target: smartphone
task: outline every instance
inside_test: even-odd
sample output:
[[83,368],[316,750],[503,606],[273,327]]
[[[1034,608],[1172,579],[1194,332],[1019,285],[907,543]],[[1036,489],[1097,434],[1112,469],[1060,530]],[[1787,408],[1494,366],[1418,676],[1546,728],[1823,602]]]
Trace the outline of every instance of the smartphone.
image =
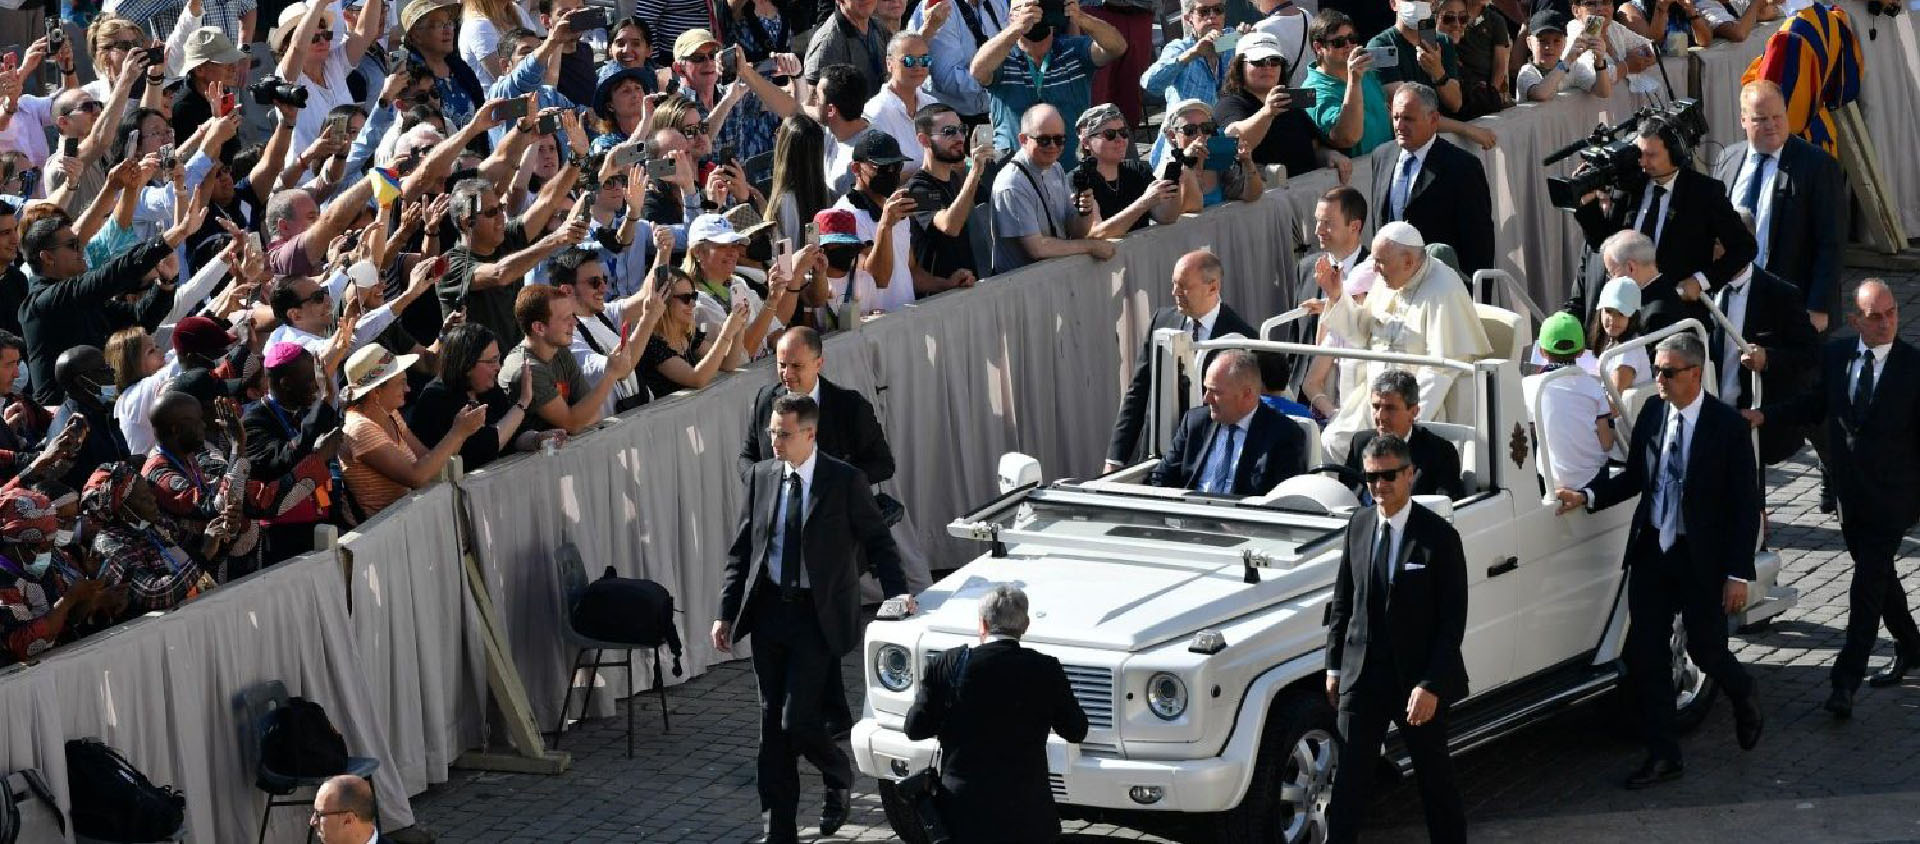
[[981,124],[973,129],[969,151],[984,146],[991,146],[994,142],[994,130],[991,124]]
[[350,116],[342,114],[328,117],[324,124],[323,133],[343,140],[347,139],[350,123]]
[[79,156],[80,140],[76,138],[62,138],[62,154],[67,157],[77,158]]
[[1289,98],[1289,108],[1300,109],[1311,108],[1317,103],[1317,90],[1312,88],[1285,88],[1286,93]]
[[1396,65],[1400,62],[1397,46],[1389,44],[1380,46],[1370,46],[1365,48],[1372,58],[1376,68],[1389,65]]
[[1241,34],[1237,29],[1227,28],[1214,40],[1214,48],[1219,52],[1225,52],[1235,49],[1241,38]]
[[160,161],[160,165],[163,171],[171,171],[177,163],[175,147],[171,144],[162,146],[158,151]]
[[1222,134],[1217,134],[1209,137],[1206,144],[1207,154],[1205,168],[1217,172],[1225,172],[1234,164],[1238,156],[1239,139]]
[[138,129],[133,129],[129,133],[126,145],[129,156],[133,157],[139,148],[141,134]]
[[715,159],[716,163],[723,166],[736,163],[735,149],[733,145],[729,144],[720,148]]
[[557,114],[548,114],[538,117],[537,130],[540,134],[549,136],[557,134],[560,126]]
[[388,52],[388,68],[390,73],[397,73],[408,67],[411,61],[411,52],[405,48]]
[[1421,41],[1431,44],[1438,43],[1436,20],[1430,17],[1419,21],[1416,26],[1417,36]]
[[237,106],[237,101],[235,92],[229,91],[222,94],[221,98],[217,106],[217,116],[223,117],[232,113]]
[[1178,184],[1185,166],[1184,156],[1177,152],[1167,156],[1163,168],[1163,178]]
[[436,276],[444,276],[449,268],[448,259],[443,255],[436,257],[432,266],[431,275]]
[[661,180],[672,178],[676,173],[676,164],[672,158],[661,157],[646,161],[646,173],[650,179]]
[[623,170],[638,164],[646,158],[645,150],[637,145],[623,144],[614,147],[608,154],[607,159],[609,164],[616,168]]
[[589,8],[584,11],[574,14],[569,21],[570,28],[577,32],[583,33],[606,28],[609,24],[605,11],[597,8]]
[[672,277],[670,268],[666,266],[655,266],[652,272],[653,287],[656,294],[663,296],[671,289]]
[[817,224],[812,221],[808,221],[804,227],[804,234],[805,244],[809,246],[817,246],[820,244]]
[[529,113],[527,99],[517,97],[501,103],[496,106],[493,113],[494,121],[501,122],[526,117]]
[[718,68],[724,73],[735,69],[739,54],[738,46],[729,46],[719,51],[717,56]]
[[780,238],[774,242],[774,262],[776,267],[790,279],[794,268],[793,255],[794,251],[790,239]]

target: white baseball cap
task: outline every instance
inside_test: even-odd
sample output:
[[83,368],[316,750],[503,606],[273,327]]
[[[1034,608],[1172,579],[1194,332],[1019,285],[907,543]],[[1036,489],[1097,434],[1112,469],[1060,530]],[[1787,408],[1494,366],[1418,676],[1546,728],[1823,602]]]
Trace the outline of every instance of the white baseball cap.
[[733,245],[743,243],[749,238],[735,230],[731,223],[721,214],[708,213],[697,216],[688,228],[688,238],[689,246],[698,245],[702,243],[715,243],[725,245]]
[[1284,56],[1284,52],[1277,37],[1271,33],[1260,31],[1255,31],[1241,38],[1236,48],[1236,53],[1248,60],[1257,60]]

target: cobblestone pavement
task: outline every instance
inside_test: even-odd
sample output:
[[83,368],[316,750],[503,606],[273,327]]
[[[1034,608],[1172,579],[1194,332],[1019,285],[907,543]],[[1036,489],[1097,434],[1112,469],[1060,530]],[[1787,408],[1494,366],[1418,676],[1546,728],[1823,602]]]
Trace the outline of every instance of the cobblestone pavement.
[[[1857,822],[1843,831],[1817,811],[1775,813],[1765,828],[1754,830],[1731,805],[1783,800],[1788,808],[1881,795],[1901,806],[1920,806],[1901,794],[1920,790],[1920,688],[1861,689],[1852,722],[1835,722],[1820,707],[1828,690],[1827,668],[1843,640],[1849,565],[1835,518],[1818,512],[1818,471],[1809,452],[1769,470],[1769,547],[1778,548],[1785,564],[1780,583],[1801,589],[1800,603],[1765,630],[1735,638],[1736,655],[1755,672],[1769,717],[1765,739],[1752,753],[1736,749],[1729,706],[1721,701],[1701,728],[1684,740],[1688,769],[1683,780],[1647,791],[1625,792],[1617,782],[1640,758],[1642,749],[1605,704],[1584,705],[1458,759],[1470,821],[1522,830],[1494,837],[1536,840],[1559,819],[1589,818],[1583,840],[1608,840],[1611,823],[1621,836],[1643,837],[1658,817],[1726,818],[1725,840],[1910,840],[1920,833],[1920,809],[1904,809],[1905,821],[1865,835]],[[461,772],[413,801],[419,820],[446,842],[619,841],[743,842],[759,834],[754,788],[755,690],[750,666],[736,660],[669,692],[673,732],[661,735],[655,697],[639,696],[636,757],[624,758],[623,716],[576,725],[566,742],[575,766],[558,777]],[[1417,792],[1410,781],[1384,789],[1373,808],[1371,826],[1382,840],[1421,839]],[[856,785],[854,815],[836,838],[863,841],[892,839],[869,778]],[[1920,340],[1920,276],[1882,273],[1895,286],[1906,318],[1902,334],[1910,341]],[[1134,830],[1074,826],[1070,838],[1152,838]],[[1899,568],[1912,593],[1920,561],[1910,538]],[[849,688],[857,694],[863,681],[857,661],[844,665]],[[802,764],[806,793],[818,798],[820,781]],[[1883,637],[1872,667],[1891,656],[1891,644]],[[818,806],[802,805],[803,827]]]

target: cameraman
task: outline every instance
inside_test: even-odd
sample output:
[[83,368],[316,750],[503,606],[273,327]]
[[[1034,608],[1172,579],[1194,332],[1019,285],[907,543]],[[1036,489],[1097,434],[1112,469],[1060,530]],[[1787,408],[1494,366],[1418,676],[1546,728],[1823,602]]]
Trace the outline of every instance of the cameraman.
[[[1634,139],[1644,180],[1618,178],[1609,189],[1593,191],[1584,196],[1574,215],[1591,247],[1597,251],[1611,234],[1624,229],[1640,231],[1653,241],[1661,274],[1679,283],[1683,298],[1690,300],[1727,282],[1752,261],[1757,251],[1755,238],[1736,213],[1722,183],[1692,168],[1689,144],[1676,122],[1657,116],[1643,120]],[[1719,258],[1714,257],[1716,243],[1725,251]],[[1590,171],[1593,165],[1584,163],[1576,172]]]

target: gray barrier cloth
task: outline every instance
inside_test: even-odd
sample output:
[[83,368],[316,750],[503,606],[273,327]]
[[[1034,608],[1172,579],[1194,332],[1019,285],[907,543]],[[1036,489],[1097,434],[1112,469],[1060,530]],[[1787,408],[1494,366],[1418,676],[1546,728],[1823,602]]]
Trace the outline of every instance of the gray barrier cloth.
[[[375,781],[381,800],[383,830],[413,825],[413,814],[387,744],[388,726],[376,714],[346,606],[346,584],[335,555],[323,552],[291,560],[198,597],[174,612],[154,616],[55,651],[37,664],[0,673],[0,767],[39,767],[54,788],[63,811],[69,806],[63,744],[70,738],[96,737],[117,748],[153,781],[184,791],[189,841],[254,841],[265,797],[243,763],[234,695],[255,682],[279,678],[292,694],[318,701],[345,738],[350,754],[383,759]],[[305,834],[308,811],[298,808],[276,809],[271,828],[273,841],[293,841]]]

